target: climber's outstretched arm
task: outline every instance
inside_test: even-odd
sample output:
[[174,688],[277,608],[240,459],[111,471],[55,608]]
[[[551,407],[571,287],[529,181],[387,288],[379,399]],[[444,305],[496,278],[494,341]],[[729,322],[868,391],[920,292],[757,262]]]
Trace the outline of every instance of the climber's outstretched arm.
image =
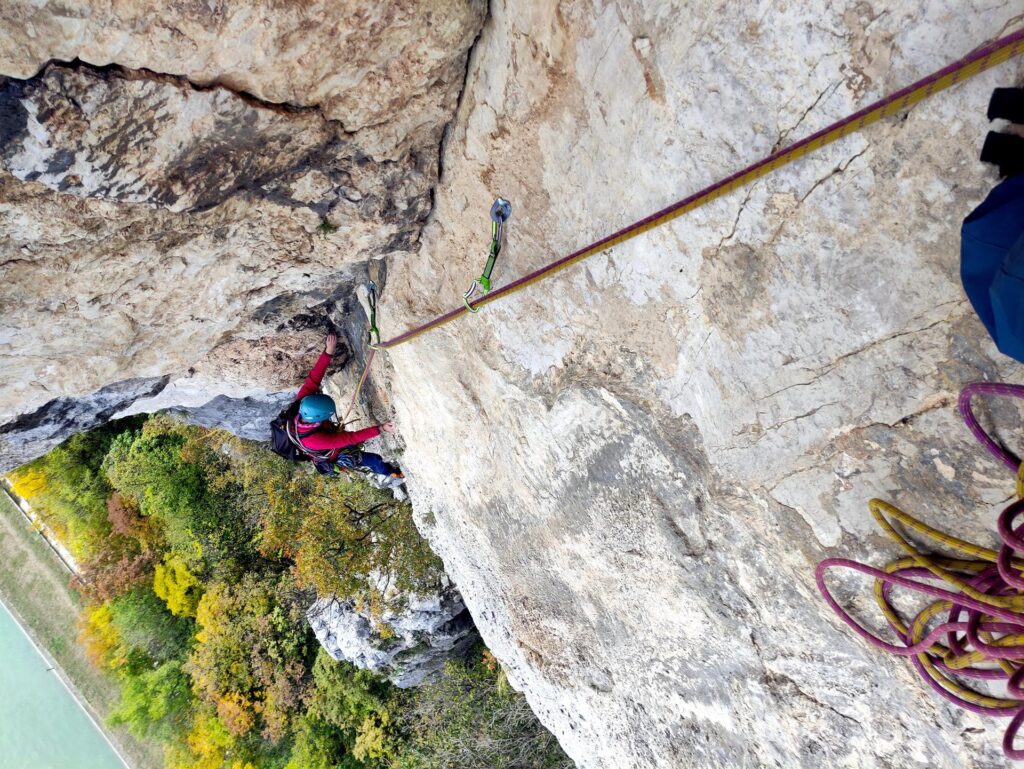
[[304,437],[302,441],[304,446],[313,450],[323,450],[344,448],[358,444],[375,437],[384,432],[394,432],[394,427],[390,421],[379,425],[352,432],[340,430],[336,432],[316,432]]
[[324,351],[319,358],[296,396],[296,400],[300,400],[308,395],[319,392],[322,381],[336,348],[337,342],[337,334],[329,333],[326,338]]

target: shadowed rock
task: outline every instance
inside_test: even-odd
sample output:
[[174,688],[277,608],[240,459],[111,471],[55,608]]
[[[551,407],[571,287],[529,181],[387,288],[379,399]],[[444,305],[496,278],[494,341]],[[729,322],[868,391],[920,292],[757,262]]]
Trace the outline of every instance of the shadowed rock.
[[[112,68],[51,66],[39,76],[26,81],[7,79],[0,86],[0,166],[22,181],[37,181],[56,191],[123,202],[162,205],[173,211],[203,211],[237,195],[270,200],[286,206],[310,208],[319,215],[398,223],[416,228],[429,209],[429,169],[418,168],[415,157],[379,163],[369,159],[336,122],[327,120],[316,110],[278,108],[218,87],[197,89],[182,79]],[[387,196],[384,190],[400,187],[414,194],[401,198]]]

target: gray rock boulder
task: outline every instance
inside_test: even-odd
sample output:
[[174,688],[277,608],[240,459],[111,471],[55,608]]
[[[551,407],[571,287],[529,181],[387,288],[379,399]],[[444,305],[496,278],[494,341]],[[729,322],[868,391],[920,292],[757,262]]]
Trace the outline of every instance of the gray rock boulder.
[[331,597],[319,599],[308,610],[307,615],[310,625],[321,644],[334,659],[348,661],[361,668],[385,675],[400,688],[416,687],[437,675],[449,659],[465,654],[478,639],[473,621],[459,593],[449,585],[433,595],[410,595],[392,600],[379,616],[373,616],[369,610],[357,607],[353,601]]

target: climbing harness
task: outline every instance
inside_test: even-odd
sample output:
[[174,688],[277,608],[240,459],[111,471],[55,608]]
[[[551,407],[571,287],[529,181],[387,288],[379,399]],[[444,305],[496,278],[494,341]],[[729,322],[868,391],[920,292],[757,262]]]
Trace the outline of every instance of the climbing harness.
[[380,349],[390,349],[479,308],[485,304],[500,300],[585,259],[657,227],[754,181],[830,143],[856,132],[881,119],[892,116],[939,92],[1019,55],[1024,49],[1024,30],[1020,30],[980,47],[965,57],[807,137],[677,202],[601,239],[525,275],[503,286],[485,293],[470,306],[467,298],[462,305],[378,344]]
[[[974,395],[999,395],[1024,399],[1024,386],[985,382],[969,384],[959,395],[959,410],[971,432],[990,453],[1015,471],[1018,499],[1007,506],[998,517],[997,528],[1001,543],[998,550],[983,547],[940,531],[884,501],[873,498],[868,507],[882,531],[907,554],[879,569],[846,558],[828,558],[817,565],[816,582],[821,594],[840,619],[871,644],[894,655],[910,657],[917,673],[938,693],[960,707],[979,714],[1010,718],[1002,743],[1004,753],[1013,760],[1024,759],[1024,750],[1013,747],[1016,735],[1024,721],[1024,520],[1024,476],[1024,464],[1002,447],[981,427],[970,406]],[[830,569],[847,569],[874,578],[874,599],[898,642],[887,641],[861,624],[839,604],[826,585],[825,576]],[[896,608],[891,593],[898,587],[935,599],[908,618]],[[955,556],[930,553],[908,539],[892,521],[954,552]],[[1007,696],[995,696],[967,685],[969,680],[1004,683]]]
[[491,241],[487,260],[481,276],[474,281],[463,295],[463,303],[468,311],[475,314],[479,311],[471,304],[471,300],[477,292],[482,297],[491,291],[491,275],[502,246],[502,242],[504,223],[511,217],[511,203],[500,197],[493,202],[490,212],[491,224]]

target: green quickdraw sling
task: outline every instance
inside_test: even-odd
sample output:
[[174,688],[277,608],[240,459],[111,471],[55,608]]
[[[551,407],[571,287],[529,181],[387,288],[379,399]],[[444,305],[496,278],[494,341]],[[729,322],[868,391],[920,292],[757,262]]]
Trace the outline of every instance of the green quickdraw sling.
[[487,294],[491,288],[491,275],[501,250],[504,224],[511,216],[511,205],[509,201],[499,197],[494,202],[490,210],[491,224],[491,241],[487,260],[482,273],[470,286],[463,296],[463,300],[467,310],[474,314],[478,312],[471,304],[471,300],[477,295],[482,296]]
[[367,286],[367,302],[370,314],[369,319],[369,323],[367,335],[369,347],[376,349],[380,342],[380,333],[376,323],[377,301],[377,290],[374,281],[370,280]]

